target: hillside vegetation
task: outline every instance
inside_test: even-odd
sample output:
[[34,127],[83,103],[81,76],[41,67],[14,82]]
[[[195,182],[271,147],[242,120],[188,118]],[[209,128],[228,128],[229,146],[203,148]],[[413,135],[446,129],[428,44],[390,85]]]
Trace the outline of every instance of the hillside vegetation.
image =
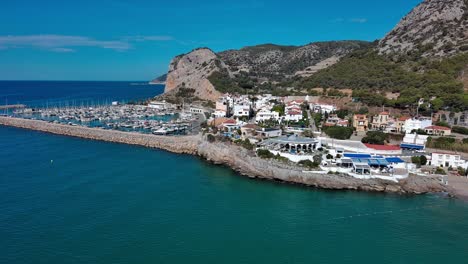
[[[458,111],[468,109],[468,98],[463,88],[463,84],[458,78],[468,63],[468,53],[462,54],[441,60],[431,60],[423,58],[414,61],[414,57],[403,56],[394,61],[385,56],[379,55],[373,50],[355,52],[344,58],[338,63],[326,69],[322,70],[310,77],[296,81],[295,86],[300,89],[304,89],[320,87],[325,88],[331,87],[340,89],[345,88],[354,89],[353,96],[358,97],[363,102],[372,106],[379,106],[384,105],[404,108],[416,104],[420,98],[424,98],[426,102],[431,102],[431,109],[436,110],[443,108]],[[395,100],[390,100],[385,97],[386,92],[400,93],[400,97]]]

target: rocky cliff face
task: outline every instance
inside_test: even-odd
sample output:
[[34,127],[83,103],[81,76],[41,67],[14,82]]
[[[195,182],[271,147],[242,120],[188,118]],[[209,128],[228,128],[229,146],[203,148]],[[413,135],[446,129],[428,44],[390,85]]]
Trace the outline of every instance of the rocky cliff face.
[[220,94],[207,78],[214,72],[226,67],[218,58],[214,52],[206,48],[202,48],[191,51],[190,53],[177,56],[171,61],[166,81],[165,93],[176,93],[180,89],[188,88],[196,90],[193,95],[200,98],[214,101],[218,98]]
[[[312,74],[318,70],[328,67],[337,62],[342,57],[357,49],[369,46],[369,42],[357,41],[333,41],[329,42],[312,43],[304,46],[282,46],[269,44],[243,48],[239,50],[229,50],[216,54],[208,48],[201,48],[176,57],[171,61],[167,75],[165,93],[167,95],[177,95],[180,89],[189,88],[195,90],[193,96],[203,99],[214,101],[220,96],[219,90],[228,90],[224,87],[214,87],[232,81],[231,87],[242,86],[241,82],[254,83],[259,84],[266,81],[281,81],[296,75],[304,76]],[[209,77],[216,72],[224,79],[217,82],[217,84],[210,82]]]
[[[265,78],[265,80],[281,80],[289,76],[298,75],[307,71],[309,67],[320,67],[320,69],[326,68],[336,62],[342,57],[357,49],[369,46],[369,42],[357,41],[332,41],[328,42],[322,42],[312,43],[302,46],[284,46],[269,44],[243,48],[239,50],[230,50],[219,53],[219,57],[230,67],[233,72],[244,71]],[[328,61],[328,63],[320,63],[324,61]]]
[[384,54],[414,52],[419,52],[422,56],[427,57],[435,56],[440,57],[449,56],[456,53],[463,52],[468,50],[468,0],[425,0],[415,8],[397,24],[397,26],[382,39],[379,44],[379,53]]

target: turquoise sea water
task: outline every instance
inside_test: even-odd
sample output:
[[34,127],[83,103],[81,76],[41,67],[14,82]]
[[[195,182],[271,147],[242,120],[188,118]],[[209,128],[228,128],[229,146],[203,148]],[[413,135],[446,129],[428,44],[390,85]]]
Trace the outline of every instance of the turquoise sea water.
[[139,147],[78,139],[0,126],[0,263],[443,263],[468,263],[468,203],[433,195],[407,196],[339,191],[327,191],[266,181],[254,180],[238,175],[227,168],[210,164],[195,157]]

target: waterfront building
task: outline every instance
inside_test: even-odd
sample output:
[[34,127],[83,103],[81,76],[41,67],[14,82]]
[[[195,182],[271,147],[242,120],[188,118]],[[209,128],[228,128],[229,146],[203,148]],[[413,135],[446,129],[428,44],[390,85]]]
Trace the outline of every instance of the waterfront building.
[[424,128],[424,130],[428,135],[443,136],[447,136],[451,135],[451,129],[447,127],[439,126],[431,126]]
[[170,104],[163,100],[164,101],[150,101],[147,106],[150,108],[155,109],[161,110],[165,110],[171,108],[171,104]]
[[402,130],[402,132],[410,133],[414,130],[423,129],[432,125],[432,120],[429,118],[412,118],[414,119],[410,119],[406,120]]
[[313,153],[320,145],[319,139],[299,136],[297,135],[291,135],[289,136],[283,136],[269,139],[265,140],[261,143],[261,147],[268,149],[268,150],[292,154],[298,154]]
[[456,154],[447,153],[439,152],[434,152],[431,154],[431,158],[428,164],[437,167],[449,167],[456,168],[461,167],[467,170],[468,166],[468,162],[462,159],[460,155]]
[[426,149],[425,148],[428,136],[426,135],[419,135],[415,133],[411,134],[407,133],[404,137],[402,142],[399,146],[403,149],[420,150]]

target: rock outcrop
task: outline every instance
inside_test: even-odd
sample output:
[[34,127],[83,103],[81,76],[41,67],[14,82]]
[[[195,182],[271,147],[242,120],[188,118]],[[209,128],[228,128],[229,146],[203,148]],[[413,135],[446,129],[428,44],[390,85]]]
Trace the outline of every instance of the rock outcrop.
[[[294,76],[304,74],[310,75],[335,63],[342,57],[354,50],[369,46],[369,42],[359,41],[333,41],[313,43],[302,46],[284,46],[269,44],[243,48],[239,50],[229,50],[216,54],[211,50],[207,48],[196,49],[188,53],[175,57],[170,64],[166,80],[165,96],[172,95],[180,96],[190,94],[190,97],[196,97],[205,100],[215,101],[220,95],[220,91],[225,92],[233,87],[241,87],[243,83],[257,83],[282,81]],[[223,79],[213,83],[210,78],[216,71]],[[194,89],[192,96],[192,91],[176,94],[182,89]],[[219,86],[231,82],[230,88]]]
[[418,52],[425,57],[442,57],[447,56],[468,50],[468,0],[425,0],[415,8],[397,24],[397,26],[382,39],[379,44],[379,53],[384,54]]
[[165,93],[176,93],[180,89],[194,89],[194,96],[204,99],[214,101],[220,96],[220,94],[211,83],[208,78],[213,72],[221,70],[221,68],[225,68],[224,64],[219,60],[214,52],[207,48],[201,48],[192,51],[186,54],[180,55],[176,57],[171,61],[166,81]]

